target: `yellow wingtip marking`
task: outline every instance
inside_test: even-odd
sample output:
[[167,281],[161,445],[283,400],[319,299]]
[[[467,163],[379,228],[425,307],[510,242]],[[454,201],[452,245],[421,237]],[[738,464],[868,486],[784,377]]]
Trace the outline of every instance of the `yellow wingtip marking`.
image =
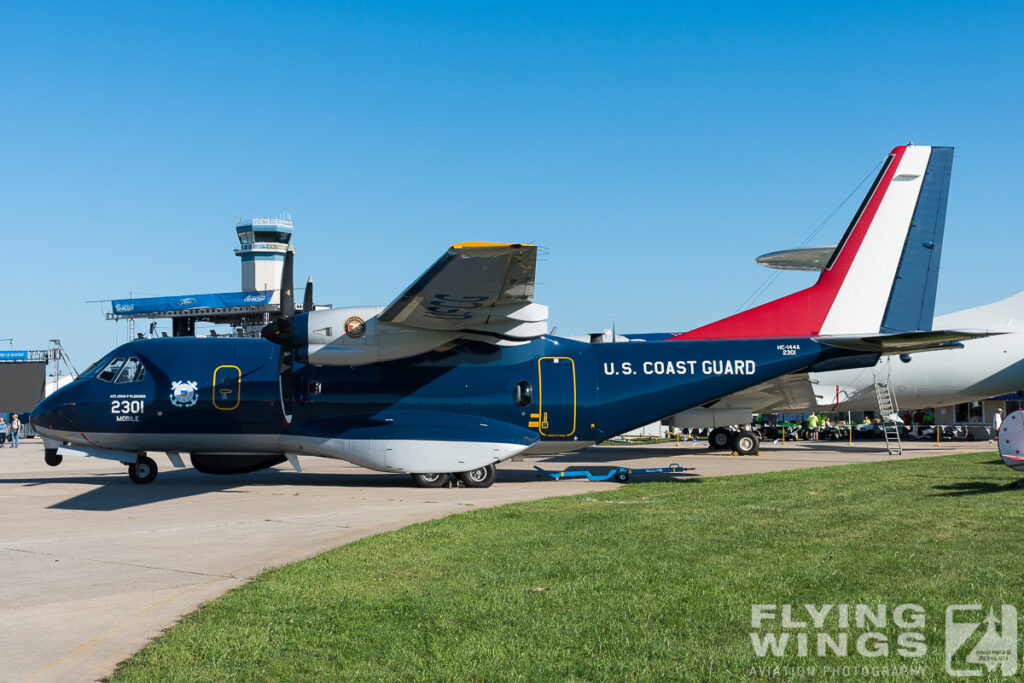
[[469,242],[465,242],[452,245],[452,249],[473,248],[513,247],[515,248],[522,247],[530,247],[535,245],[533,245],[522,243],[500,243],[476,241]]

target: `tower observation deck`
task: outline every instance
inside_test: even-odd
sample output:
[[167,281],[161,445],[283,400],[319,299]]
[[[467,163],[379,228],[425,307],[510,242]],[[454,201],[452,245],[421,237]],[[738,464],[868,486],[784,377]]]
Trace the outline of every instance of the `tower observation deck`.
[[285,255],[289,247],[293,231],[292,221],[283,219],[250,218],[238,220],[236,231],[240,246],[233,252],[241,258],[241,291],[275,291],[272,303],[279,303],[279,291]]

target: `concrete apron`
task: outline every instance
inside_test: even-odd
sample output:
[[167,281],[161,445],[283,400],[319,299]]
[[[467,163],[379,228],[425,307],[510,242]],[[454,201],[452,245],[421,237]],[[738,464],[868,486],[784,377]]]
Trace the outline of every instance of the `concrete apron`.
[[[892,459],[881,443],[764,445],[762,457],[712,456],[703,444],[597,447],[566,455],[535,458],[499,466],[498,482],[489,489],[417,489],[407,476],[378,474],[337,461],[303,457],[301,475],[284,466],[248,475],[209,476],[190,469],[174,470],[162,454],[153,455],[162,472],[152,485],[132,485],[123,466],[113,461],[67,457],[59,468],[46,467],[38,440],[23,440],[21,448],[0,451],[0,681],[93,681],[111,673],[117,665],[186,614],[267,568],[299,560],[366,536],[462,511],[514,502],[617,488],[614,483],[541,479],[532,468],[535,464],[550,470],[609,466],[656,467],[678,462],[707,477]],[[951,444],[908,443],[903,458],[986,450],[984,442]]]

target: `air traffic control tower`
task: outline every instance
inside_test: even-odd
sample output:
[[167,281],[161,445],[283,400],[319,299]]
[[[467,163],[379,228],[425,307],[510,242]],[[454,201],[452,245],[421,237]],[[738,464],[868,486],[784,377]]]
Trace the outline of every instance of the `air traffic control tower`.
[[236,229],[239,246],[233,251],[241,260],[241,291],[112,300],[108,320],[129,320],[129,337],[137,336],[134,327],[137,319],[151,319],[150,335],[154,334],[157,320],[171,318],[173,336],[195,336],[197,323],[201,322],[231,326],[230,336],[258,336],[261,329],[280,308],[280,285],[286,252],[290,249],[293,230],[292,220],[282,218],[249,218],[237,220]]
[[291,221],[283,219],[250,218],[238,220],[236,230],[240,246],[233,251],[241,260],[241,290],[246,292],[257,291],[275,291],[272,303],[279,303],[279,290],[285,256],[292,236],[293,226]]

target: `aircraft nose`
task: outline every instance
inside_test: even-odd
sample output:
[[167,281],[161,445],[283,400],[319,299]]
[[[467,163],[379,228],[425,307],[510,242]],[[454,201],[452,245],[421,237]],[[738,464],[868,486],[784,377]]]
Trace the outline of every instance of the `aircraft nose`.
[[33,429],[37,431],[41,428],[46,429],[59,429],[65,420],[64,410],[69,407],[74,407],[73,397],[69,395],[66,387],[58,390],[38,403],[29,416],[29,422]]

